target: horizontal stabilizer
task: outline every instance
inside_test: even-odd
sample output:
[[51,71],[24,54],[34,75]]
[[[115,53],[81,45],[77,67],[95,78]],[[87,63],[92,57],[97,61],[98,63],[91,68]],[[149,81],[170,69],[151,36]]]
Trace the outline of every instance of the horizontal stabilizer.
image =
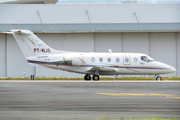
[[26,30],[22,30],[20,29],[18,30],[10,30],[14,32],[14,33],[23,34],[30,35],[32,33]]
[[5,34],[12,34],[12,32],[2,32]]

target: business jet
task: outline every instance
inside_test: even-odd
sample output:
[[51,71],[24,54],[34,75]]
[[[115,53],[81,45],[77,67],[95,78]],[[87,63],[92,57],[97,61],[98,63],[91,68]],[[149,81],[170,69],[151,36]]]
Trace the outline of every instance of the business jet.
[[66,51],[56,50],[52,48],[47,45],[32,32],[28,30],[17,29],[15,30],[11,30],[11,34],[13,35],[29,64],[36,66],[39,65],[54,69],[56,69],[83,74],[85,74],[84,79],[84,80],[88,81],[91,80],[91,76],[94,81],[98,81],[100,79],[99,75],[116,75],[114,76],[123,75],[155,75],[158,81],[162,80],[161,76],[158,75],[163,74],[164,74],[176,72],[176,69],[171,66],[168,65],[161,62],[156,61],[147,55],[146,54],[136,53],[113,53],[109,48],[109,52],[105,53],[83,52],[72,52]]

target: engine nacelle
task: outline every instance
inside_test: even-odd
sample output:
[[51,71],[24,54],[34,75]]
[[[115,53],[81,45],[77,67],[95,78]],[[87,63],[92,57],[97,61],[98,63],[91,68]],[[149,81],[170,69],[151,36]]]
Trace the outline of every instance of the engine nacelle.
[[92,63],[91,62],[91,57],[89,56],[84,56],[81,55],[77,56],[73,56],[69,57],[71,56],[65,57],[62,59],[69,64],[74,65],[84,65]]

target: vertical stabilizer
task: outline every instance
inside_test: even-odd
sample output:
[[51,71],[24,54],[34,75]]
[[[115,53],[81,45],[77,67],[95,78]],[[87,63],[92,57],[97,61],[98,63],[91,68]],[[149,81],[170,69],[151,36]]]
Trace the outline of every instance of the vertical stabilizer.
[[11,30],[12,33],[19,46],[25,57],[38,56],[48,55],[60,53],[58,52],[60,51],[56,50],[53,49],[47,45],[39,38],[32,32],[28,30]]

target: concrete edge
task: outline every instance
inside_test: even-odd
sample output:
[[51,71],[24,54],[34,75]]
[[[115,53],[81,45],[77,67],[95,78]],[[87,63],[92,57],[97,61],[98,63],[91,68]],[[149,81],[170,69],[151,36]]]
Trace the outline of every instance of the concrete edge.
[[95,82],[99,83],[103,82],[107,83],[114,82],[142,82],[140,83],[145,82],[159,82],[157,83],[164,82],[162,83],[167,82],[180,82],[180,81],[165,80],[163,81],[154,81],[156,80],[152,81],[148,81],[138,80],[140,81],[131,80],[127,81],[129,80],[125,81],[82,81],[78,80],[80,81],[76,80],[37,80],[33,81],[29,80],[0,80],[0,82],[81,82],[86,83],[84,82],[92,83],[90,82],[97,83]]

